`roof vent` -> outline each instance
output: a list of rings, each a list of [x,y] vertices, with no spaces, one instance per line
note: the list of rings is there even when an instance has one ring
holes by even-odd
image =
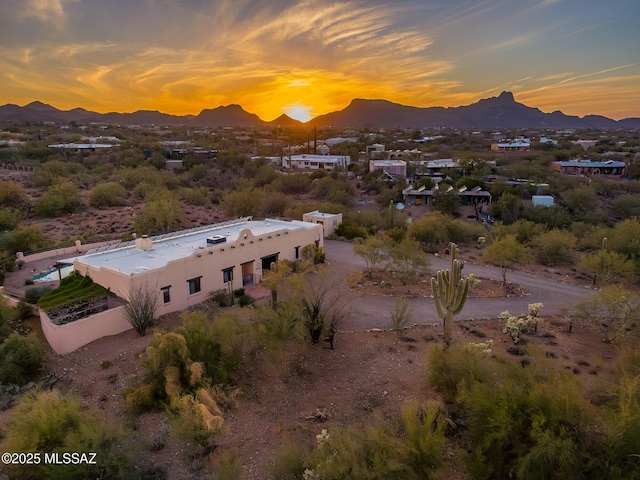
[[[224,243],[226,242],[226,237],[222,235],[213,235],[215,236],[207,237],[207,240],[206,238],[207,245],[214,245]]]

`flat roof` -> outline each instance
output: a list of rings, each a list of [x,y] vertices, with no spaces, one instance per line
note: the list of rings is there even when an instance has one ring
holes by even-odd
[[[84,264],[99,268],[107,268],[127,274],[139,273],[164,267],[168,263],[172,261],[190,257],[195,251],[213,247],[221,248],[225,244],[207,245],[207,238],[217,235],[225,236],[227,243],[232,243],[237,241],[242,230],[248,229],[257,237],[284,230],[317,229],[318,225],[314,223],[298,221],[286,221],[271,219],[256,221],[241,219],[236,222],[232,221],[190,229],[152,237],[152,250],[146,250],[137,249],[134,241],[107,247],[103,247],[89,251],[83,256],[74,258]]]
[[[609,167],[624,167],[626,164],[622,161],[617,161],[609,160],[605,161],[583,160],[571,160],[569,161],[561,161],[551,162],[559,165],[563,167],[602,167],[600,168]]]
[[[316,211],[308,212],[303,215],[305,216],[309,216],[324,217],[329,218],[334,217],[340,215],[338,214],[332,214],[321,212],[317,210]]]

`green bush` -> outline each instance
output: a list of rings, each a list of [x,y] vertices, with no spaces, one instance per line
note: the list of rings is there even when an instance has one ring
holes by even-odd
[[[47,190],[40,198],[36,206],[35,211],[37,215],[48,217],[57,217],[68,214],[73,213],[82,205],[78,188],[70,182],[52,185]]]
[[[254,302],[253,298],[246,294],[244,294],[239,297],[239,303],[240,307],[246,307],[252,305]]]
[[[351,240],[357,237],[364,238],[367,236],[366,229],[348,220],[345,220],[336,228],[335,233],[337,236],[344,237],[349,240]]]
[[[491,377],[491,373],[488,356],[478,349],[471,349],[461,346],[453,345],[447,350],[442,347],[435,347],[430,350],[428,362],[428,383],[450,401],[455,400],[460,389],[471,382],[486,383]]]
[[[24,384],[38,371],[44,359],[44,353],[36,337],[32,334],[26,337],[14,332],[0,346],[0,382],[5,383]]]
[[[117,182],[107,182],[93,188],[89,194],[89,202],[92,207],[108,207],[126,205],[126,202],[128,194],[124,186]]]
[[[83,480],[90,478],[126,478],[132,469],[125,456],[118,452],[117,445],[121,438],[120,434],[100,419],[98,415],[84,409],[78,400],[55,391],[31,392],[20,399],[4,432],[7,438],[6,449],[11,452],[39,452],[43,453],[59,452],[61,460],[63,452],[96,452],[95,465],[85,463],[64,465],[46,463],[42,460],[39,464],[23,465],[13,465],[10,470],[11,478],[66,480],[74,479]]]
[[[472,478],[486,479],[515,477],[519,479],[574,478],[591,478],[582,471],[589,460],[592,437],[588,434],[593,430],[584,414],[586,407],[578,380],[571,374],[555,373],[543,351],[527,351],[533,357],[528,367],[510,363],[496,364],[491,381],[480,382],[473,380],[459,388],[457,399],[465,410],[471,449],[468,464]]]
[[[41,297],[53,290],[51,286],[45,285],[36,286],[25,289],[25,301],[30,304],[37,304]]]

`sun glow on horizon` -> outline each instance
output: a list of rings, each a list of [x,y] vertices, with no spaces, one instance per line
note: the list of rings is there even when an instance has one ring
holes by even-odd
[[[290,117],[294,119],[302,122],[306,122],[310,120],[312,116],[311,108],[303,105],[299,103],[294,104],[284,107],[285,113]]]

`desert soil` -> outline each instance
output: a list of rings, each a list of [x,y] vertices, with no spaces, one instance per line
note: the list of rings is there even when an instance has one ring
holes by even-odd
[[[235,378],[236,397],[235,406],[225,412],[227,428],[215,438],[216,448],[203,454],[199,447],[178,441],[173,437],[165,412],[143,414],[135,417],[126,409],[123,392],[138,382],[144,372],[138,362],[152,336],[139,337],[132,331],[99,340],[69,355],[59,356],[48,350],[45,370],[59,378],[56,387],[78,396],[87,407],[98,409],[103,417],[115,424],[126,426],[130,433],[124,448],[137,453],[138,468],[154,469],[159,478],[201,479],[210,478],[224,452],[233,452],[243,468],[242,478],[250,480],[268,478],[264,468],[273,460],[278,445],[294,442],[311,443],[322,429],[348,425],[372,425],[378,417],[395,418],[403,404],[412,399],[437,399],[438,395],[428,387],[426,379],[428,350],[442,343],[442,325],[433,324],[412,327],[401,331],[342,331],[337,335],[335,350],[330,350],[327,344],[290,344],[286,360],[277,367],[260,356]],[[601,341],[599,333],[584,325],[574,325],[571,334],[562,318],[546,318],[536,334],[528,335],[527,340],[544,348],[554,357],[559,369],[564,369],[582,377],[586,395],[595,398],[605,390],[613,369],[614,348]],[[455,342],[462,344],[494,340],[494,353],[510,357],[506,349],[513,345],[509,337],[503,333],[497,319],[456,322]],[[444,453],[448,478],[466,478],[455,459],[459,458],[454,448]],[[367,291],[373,294],[391,294],[382,274],[371,279]],[[179,314],[162,317],[158,328],[168,332],[180,324]],[[474,294],[492,296],[501,294],[502,286],[493,282],[482,282],[483,288]],[[0,412],[0,425],[10,418],[11,410]],[[223,310],[244,314],[246,310],[232,307]],[[39,333],[38,320],[32,319],[29,324]],[[419,282],[411,287],[423,293],[424,285]],[[406,294],[407,286],[401,286],[402,292]]]

